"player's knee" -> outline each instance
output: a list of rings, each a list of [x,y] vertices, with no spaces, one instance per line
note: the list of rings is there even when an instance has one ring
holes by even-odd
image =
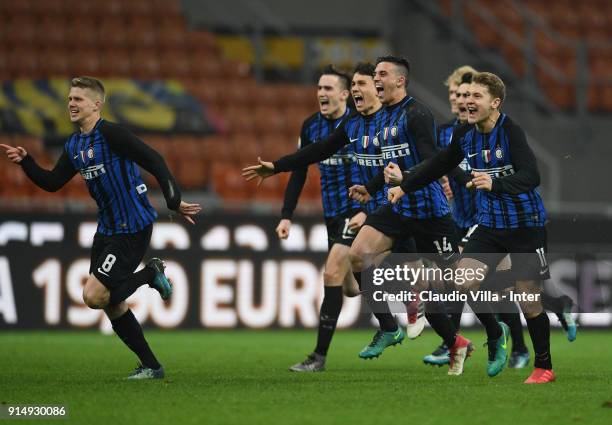
[[[101,309],[105,307],[105,304],[102,299],[91,291],[84,290],[83,295],[83,300],[85,304],[89,307],[93,309]]]
[[[329,287],[329,284],[340,284],[343,280],[343,276],[340,275],[340,270],[336,267],[326,267],[323,277],[325,285]]]
[[[100,309],[104,308],[108,305],[109,299],[109,295],[107,290],[101,290],[93,285],[86,285],[83,291],[83,300],[85,304],[89,307],[93,309]]]

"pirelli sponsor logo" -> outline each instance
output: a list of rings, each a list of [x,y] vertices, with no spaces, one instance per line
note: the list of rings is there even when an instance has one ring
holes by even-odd
[[[382,147],[381,150],[382,157],[385,159],[391,159],[403,157],[410,156],[410,148],[408,143],[401,143],[403,144]]]
[[[358,165],[366,167],[384,167],[385,165],[383,158],[380,154],[363,154],[357,153],[356,156]]]
[[[91,166],[80,170],[80,174],[81,174],[84,180],[90,180],[98,177],[103,174],[106,174],[105,167],[104,169],[104,164],[96,164],[98,165]]]

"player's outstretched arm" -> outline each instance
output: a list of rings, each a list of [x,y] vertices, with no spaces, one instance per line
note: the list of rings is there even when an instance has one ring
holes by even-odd
[[[55,166],[51,171],[41,168],[23,147],[14,147],[0,143],[0,147],[4,149],[7,156],[12,162],[21,166],[26,174],[37,186],[46,191],[51,192],[55,192],[64,186],[76,173],[76,172],[69,160],[65,150],[63,152]]]
[[[257,185],[259,186],[265,179],[274,175],[275,173],[275,168],[273,162],[263,161],[258,156],[258,165],[248,166],[242,169],[242,176],[248,181],[252,180],[256,178],[258,179]]]

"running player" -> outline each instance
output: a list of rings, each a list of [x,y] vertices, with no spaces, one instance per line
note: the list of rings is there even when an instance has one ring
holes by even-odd
[[[164,273],[164,265],[160,259],[152,258],[142,270],[134,273],[147,250],[157,213],[147,199],[147,188],[141,178],[136,163],[155,176],[162,189],[168,208],[179,213],[193,225],[193,218],[201,209],[199,205],[182,202],[179,188],[161,156],[131,133],[119,125],[103,120],[100,115],[105,99],[105,89],[100,81],[90,77],[78,77],[71,80],[68,101],[70,120],[78,125],[80,130],[69,137],[53,170],[41,169],[24,148],[1,145],[11,161],[20,165],[28,177],[39,187],[50,192],[58,191],[79,171],[98,206],[98,226],[93,242],[91,254],[90,275],[83,289],[83,301],[91,308],[104,310],[118,336],[138,357],[141,363],[127,379],[161,379],[166,374],[145,339],[140,325],[125,301],[132,294],[142,285],[147,284],[157,290],[165,301],[171,296],[172,288]]]
[[[448,181],[452,198],[452,211],[459,239],[459,250],[462,251],[471,233],[477,224],[477,218],[476,197],[474,192],[467,189],[465,185],[471,178],[469,164],[465,158],[458,167],[448,174]],[[477,72],[470,66],[462,66],[453,71],[444,84],[448,86],[451,112],[455,114],[455,118],[449,122],[438,127],[438,147],[444,149],[450,143],[453,130],[459,126],[467,123],[467,102],[472,75]],[[512,349],[508,365],[511,368],[523,368],[529,363],[529,352],[524,342],[523,331],[518,308],[515,303],[505,300],[502,306],[498,304],[498,318],[509,326],[512,342]],[[450,359],[448,347],[442,342],[433,352],[423,358],[424,363],[439,366],[449,363]],[[455,327],[459,330],[464,303],[459,301],[445,303]],[[508,269],[510,265],[509,260],[503,262],[502,267]]]
[[[536,159],[527,142],[523,130],[507,115],[499,111],[505,96],[505,85],[499,77],[491,73],[483,72],[473,76],[468,103],[468,125],[456,129],[449,147],[439,153],[418,170],[404,176],[401,185],[390,189],[388,195],[390,201],[395,204],[406,194],[423,187],[453,169],[466,157],[472,170],[472,180],[466,185],[477,190],[478,225],[465,247],[459,267],[474,270],[480,268],[491,272],[508,253],[524,253],[519,265],[513,260],[513,274],[517,280],[515,286],[517,293],[534,295],[541,293],[540,281],[549,277],[545,254],[547,241],[545,225],[546,212],[537,188],[540,181]],[[519,301],[525,316],[535,352],[534,370],[524,383],[547,383],[555,380],[550,351],[550,323],[538,296]],[[465,290],[476,290],[481,282],[469,279],[464,286]]]
[[[352,201],[348,195],[348,188],[361,181],[352,145],[348,145],[329,158],[319,163],[323,209],[327,228],[329,252],[324,271],[324,296],[320,311],[317,342],[315,349],[304,361],[292,366],[289,370],[299,372],[316,372],[325,370],[326,357],[337,323],[343,301],[343,292],[349,296],[359,295],[359,289],[350,271],[348,251],[357,231],[364,221],[366,216],[359,203]],[[300,149],[324,139],[351,114],[351,110],[347,106],[347,102],[351,80],[349,76],[330,65],[324,68],[318,82],[317,94],[320,110],[305,120],[303,124],[298,144]],[[307,176],[307,166],[292,172],[286,189],[282,211],[282,217],[276,229],[277,235],[282,239],[288,238],[291,226],[291,219]],[[372,105],[372,98],[367,98],[367,105]],[[362,68],[358,67],[356,72],[363,72]],[[366,99],[368,93],[360,95]]]

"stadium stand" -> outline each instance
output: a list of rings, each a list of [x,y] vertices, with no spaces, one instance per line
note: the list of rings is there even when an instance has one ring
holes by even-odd
[[[294,84],[267,84],[256,81],[251,74],[249,65],[224,58],[215,36],[209,32],[191,30],[180,10],[179,1],[153,0],[95,0],[84,2],[76,0],[51,0],[45,1],[21,0],[17,2],[0,2],[0,81],[57,77],[67,78],[79,75],[147,80],[170,79],[179,81],[187,91],[203,104],[219,132],[213,135],[200,137],[174,134],[147,134],[141,136],[164,156],[185,190],[214,190],[223,200],[248,199],[253,197],[252,188],[246,188],[238,173],[242,165],[252,162],[259,155],[269,159],[294,150],[302,121],[317,109],[314,87]],[[0,172],[9,184],[4,184],[0,190],[3,198],[26,199],[34,194],[43,195],[18,170],[3,161]],[[39,162],[52,166],[55,155],[45,150],[42,141],[29,136],[0,133],[0,143],[21,145],[33,153]],[[87,199],[86,187],[76,179],[60,192],[68,199]],[[257,195],[260,200],[281,201],[286,179],[279,179],[274,187]],[[303,197],[313,200],[318,198],[316,174],[312,172]],[[155,186],[149,177],[148,183]]]
[[[612,93],[612,46],[608,43],[612,36],[612,3],[605,0],[586,0],[579,2],[567,0],[557,0],[553,2],[545,0],[525,0],[520,2],[491,0],[473,0],[464,10],[463,18],[467,28],[471,31],[482,46],[489,49],[499,49],[516,74],[520,77],[525,76],[528,55],[522,47],[528,45],[530,26],[525,14],[516,9],[516,3],[526,6],[535,16],[533,34],[536,53],[555,69],[559,75],[555,76],[539,62],[536,63],[535,76],[541,88],[554,104],[563,110],[572,110],[576,104],[576,82],[577,72],[576,43],[583,43],[586,47],[589,81],[587,101],[588,109],[592,112],[612,112],[612,101],[608,95]],[[453,0],[439,0],[440,6],[447,16],[453,16]],[[563,37],[551,37],[551,31],[556,34]],[[509,42],[509,38],[513,38],[519,43]]]

